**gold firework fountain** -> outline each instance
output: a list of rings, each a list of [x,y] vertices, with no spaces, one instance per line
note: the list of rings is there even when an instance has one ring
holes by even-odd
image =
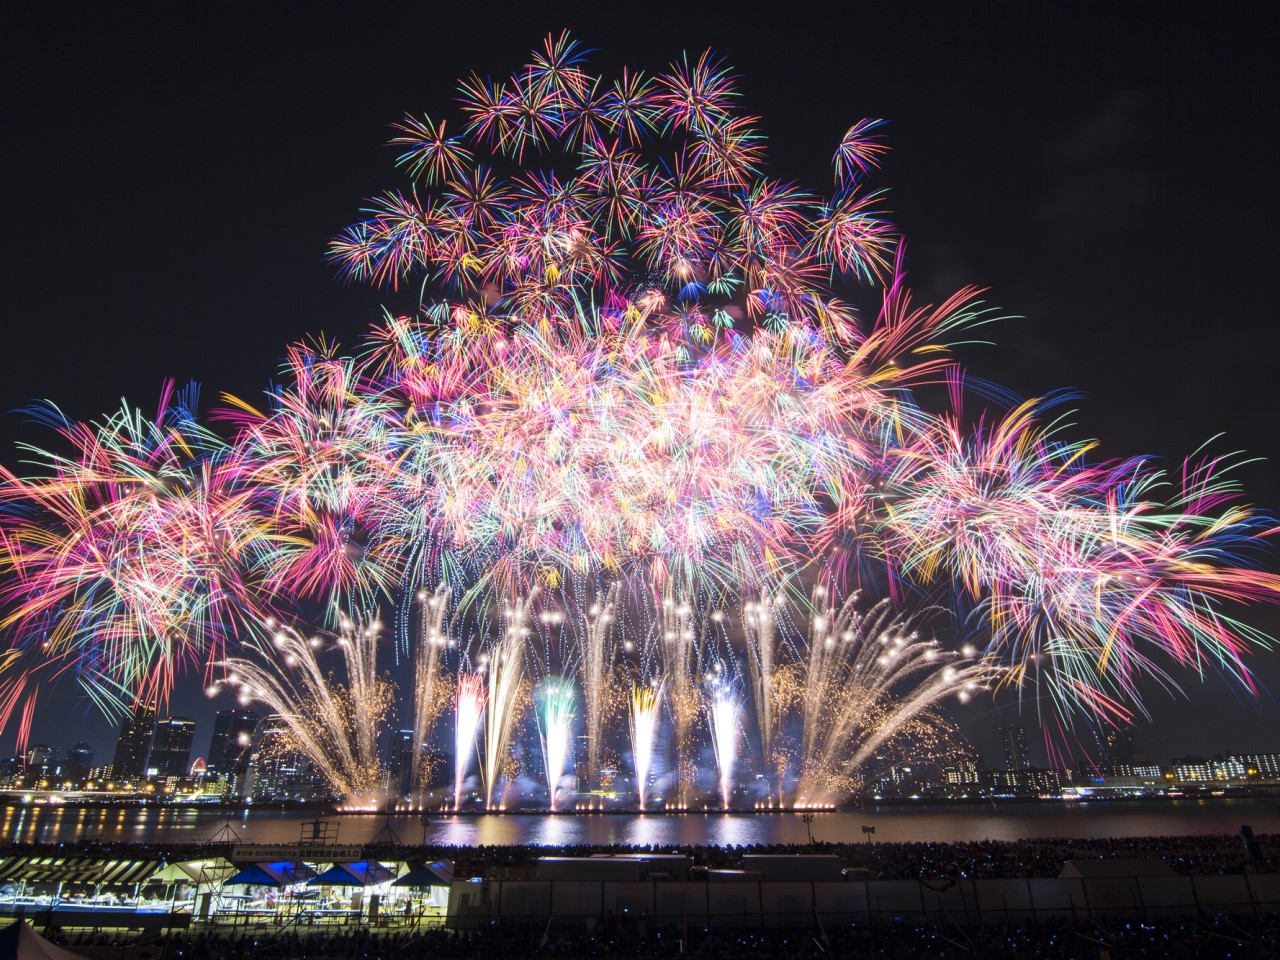
[[[277,662],[265,663],[236,657],[224,662],[225,683],[238,689],[242,701],[261,703],[284,722],[286,748],[302,755],[335,793],[354,805],[375,805],[381,803],[383,768],[378,749],[394,702],[394,686],[377,672],[376,656],[381,626],[376,620],[365,624],[339,613],[339,632],[333,636],[305,635],[293,627],[270,623]],[[339,652],[344,667],[345,683],[326,671],[319,661],[324,653]]]

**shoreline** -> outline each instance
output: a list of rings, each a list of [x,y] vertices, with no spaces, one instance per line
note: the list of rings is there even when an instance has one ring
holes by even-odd
[[[161,809],[217,811],[232,813],[273,812],[312,813],[338,817],[402,817],[465,818],[523,816],[558,817],[637,816],[651,817],[816,815],[850,813],[886,809],[904,810],[924,808],[980,808],[1031,805],[1068,809],[1078,805],[1124,805],[1138,803],[1200,803],[1251,799],[1280,798],[1280,785],[1245,790],[1188,792],[1178,795],[1092,795],[1083,797],[1007,796],[955,798],[926,797],[876,799],[826,807],[714,807],[641,809],[637,806],[615,806],[554,810],[537,806],[491,809],[472,807],[455,810],[441,807],[401,806],[345,808],[330,802],[269,803],[160,801],[143,798],[113,800],[43,799],[0,795],[0,809],[61,808],[86,809]]]

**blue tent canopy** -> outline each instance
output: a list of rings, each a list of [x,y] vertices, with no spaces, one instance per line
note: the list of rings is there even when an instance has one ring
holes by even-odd
[[[315,871],[303,863],[285,862],[273,862],[248,866],[226,880],[225,885],[286,886],[302,882],[315,875]]]
[[[376,861],[363,861],[359,862],[336,864],[308,882],[310,886],[326,885],[335,886],[372,886],[386,881],[394,877],[394,872]]]
[[[435,886],[451,886],[454,870],[452,862],[446,859],[426,864],[418,865],[412,868],[394,882],[392,886],[424,888]]]

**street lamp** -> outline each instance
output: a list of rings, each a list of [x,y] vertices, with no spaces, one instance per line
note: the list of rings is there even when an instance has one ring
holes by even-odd
[[[811,847],[814,841],[812,836],[811,825],[814,819],[814,814],[811,812],[805,812],[802,816],[802,820],[805,824],[808,837],[808,842]]]
[[[876,829],[874,825],[864,825],[860,828],[862,832],[866,837],[869,846],[872,842],[872,837],[875,833]]]

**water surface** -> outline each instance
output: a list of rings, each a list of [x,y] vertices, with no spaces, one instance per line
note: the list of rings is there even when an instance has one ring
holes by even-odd
[[[1204,834],[1235,834],[1247,822],[1259,833],[1280,833],[1280,797],[1091,802],[1038,802],[987,804],[879,804],[848,812],[815,813],[811,827],[815,841],[845,842],[865,840],[862,826],[875,826],[875,841],[960,841],[1063,837],[1169,836]],[[340,823],[338,842],[363,843],[391,831],[403,842],[462,846],[520,844],[554,847],[575,844],[701,844],[722,845],[807,842],[806,826],[799,813],[777,812],[746,814],[697,813],[675,814],[561,814],[433,815],[425,826],[417,815],[342,814],[323,817]],[[148,842],[196,842],[234,834],[243,843],[288,843],[300,840],[304,822],[317,818],[314,812],[262,810],[228,813],[212,808],[141,807],[106,808],[17,805],[0,809],[0,836],[13,841],[68,842],[87,836],[102,840]]]

